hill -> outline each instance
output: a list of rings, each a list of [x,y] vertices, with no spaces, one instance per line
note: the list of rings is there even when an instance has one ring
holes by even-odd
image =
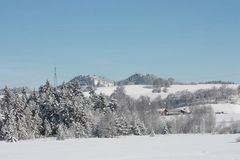
[[[79,82],[81,86],[87,86],[102,87],[111,87],[115,85],[115,82],[113,80],[109,80],[108,78],[101,76],[91,75],[83,76],[85,75],[81,75],[76,77],[69,81],[71,82],[75,82],[75,81]]]
[[[164,80],[164,79],[152,74],[148,74],[144,75],[144,74],[137,73],[132,75],[131,76],[124,80],[119,81],[118,84],[119,85],[154,85],[156,83],[158,85],[165,85],[169,83],[173,83],[174,80],[171,78],[167,80]]]

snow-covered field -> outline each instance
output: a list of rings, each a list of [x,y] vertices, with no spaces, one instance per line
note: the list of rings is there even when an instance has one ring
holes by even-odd
[[[226,114],[240,114],[240,105],[238,104],[222,103],[224,104],[211,104],[211,106],[214,110],[216,112],[224,112]]]
[[[215,112],[222,112],[225,114],[217,114],[216,117],[216,122],[219,123],[224,122],[222,121],[229,122],[236,121],[240,120],[240,105],[238,104],[233,104],[226,103],[222,104],[211,104],[211,105]]]
[[[240,121],[240,114],[238,113],[239,114],[232,113],[234,114],[220,114],[216,115],[216,120],[217,124],[221,124],[223,122],[227,122],[225,123],[230,124],[235,121]]]
[[[214,87],[218,88],[222,86],[221,84],[199,84],[195,85],[173,85],[169,88],[167,93],[161,92],[163,93],[152,93],[152,91],[151,86],[139,85],[127,85],[125,86],[126,94],[136,99],[140,97],[141,96],[147,96],[151,98],[152,100],[157,97],[160,96],[163,98],[166,98],[169,94],[179,92],[177,91],[182,91],[186,90],[192,92],[194,92],[200,89],[210,89]],[[99,87],[98,89],[97,87],[96,93],[102,93],[109,96],[113,93],[116,88],[117,87]],[[226,86],[232,88],[236,88],[239,86],[234,84],[232,85],[228,85]]]
[[[75,159],[90,160],[240,160],[240,143],[235,142],[237,137],[240,137],[240,135],[216,135],[204,134],[202,135],[168,135],[152,137],[136,137],[138,136],[116,138],[112,139],[77,139],[61,141],[57,141],[52,139],[24,141],[16,143],[12,143],[0,142],[0,160],[54,160],[52,159],[60,160],[71,160]]]

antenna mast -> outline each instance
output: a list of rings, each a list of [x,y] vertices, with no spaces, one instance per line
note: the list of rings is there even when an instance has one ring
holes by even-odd
[[[54,87],[56,88],[58,84],[56,83],[58,83],[57,78],[57,70],[55,66],[54,69]]]

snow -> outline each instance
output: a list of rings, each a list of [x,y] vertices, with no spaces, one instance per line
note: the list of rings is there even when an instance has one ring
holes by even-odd
[[[151,101],[159,96],[163,97],[161,98],[166,98],[169,94],[178,92],[179,91],[187,91],[194,92],[200,89],[210,89],[214,87],[218,88],[222,86],[221,84],[198,84],[194,85],[173,85],[169,88],[167,93],[152,93],[152,89],[151,86],[141,85],[127,85],[125,86],[126,94],[136,99],[140,97],[141,96],[147,96],[151,98]],[[109,96],[113,93],[116,88],[116,86],[114,87],[101,87],[97,88],[96,93],[100,94],[101,93],[102,93]],[[227,87],[232,88],[236,88],[239,86],[234,84],[233,84],[231,85],[227,85]]]
[[[76,139],[61,141],[57,141],[52,139],[42,140],[44,139],[39,140],[23,141],[16,143],[12,143],[0,142],[0,156],[2,160],[50,160],[54,159],[61,160],[72,159],[95,160],[168,160],[236,160],[240,160],[240,143],[235,142],[240,135],[217,135],[204,134],[200,135],[168,135],[152,137],[144,136],[146,137],[136,137],[138,136],[116,138],[112,139]]]
[[[235,121],[240,121],[240,114],[239,113],[237,114],[233,113],[231,114],[217,114],[216,116],[216,120],[217,124],[221,124],[223,122],[227,122],[227,124],[230,124]]]
[[[240,105],[238,104],[222,103],[224,104],[213,104],[209,105],[214,109],[215,112],[223,112],[223,114],[217,114],[216,117],[216,122],[219,123],[224,122],[222,121],[229,122],[236,121],[240,120]]]
[[[224,112],[225,114],[240,113],[240,105],[238,104],[222,103],[224,104],[211,104],[210,106],[213,108],[215,112]]]

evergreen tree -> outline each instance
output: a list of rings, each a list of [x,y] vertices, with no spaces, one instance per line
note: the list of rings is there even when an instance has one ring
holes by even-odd
[[[39,90],[39,97],[40,115],[41,117],[44,121],[44,125],[42,126],[45,126],[45,121],[48,121],[48,123],[51,127],[50,126],[52,135],[56,134],[56,131],[60,122],[59,115],[60,109],[59,104],[60,106],[60,96],[58,96],[58,92],[57,92],[56,88],[52,87],[48,80],[45,85],[41,86]],[[48,128],[47,130],[49,130]],[[45,129],[46,131],[46,128]]]
[[[142,123],[139,119],[135,119],[132,126],[132,133],[135,135],[146,135],[147,131],[147,130],[143,122]]]
[[[117,116],[115,122],[116,132],[118,136],[125,135],[129,135],[130,133],[130,126],[126,120],[126,119],[122,114],[121,116]]]
[[[65,140],[66,138],[70,138],[69,135],[70,137],[69,132],[68,128],[64,125],[64,124],[60,124],[58,127],[57,132],[57,140]]]
[[[43,124],[44,128],[44,136],[47,137],[51,136],[52,134],[52,130],[51,125],[47,119],[45,119]]]
[[[25,107],[24,111],[27,121],[26,121],[28,128],[27,132],[29,133],[29,137],[34,138],[39,138],[44,130],[42,125],[43,123],[42,119],[40,117],[40,110],[39,106],[37,102],[38,102],[37,97],[35,92],[33,93],[32,93],[28,99],[26,106],[26,109]]]
[[[74,134],[75,138],[81,138],[85,137],[85,138],[89,136],[88,131],[87,133],[84,127],[84,126],[81,125],[83,124],[76,122],[78,123],[74,123]]]
[[[12,92],[6,87],[4,90],[4,97],[2,101],[1,109],[4,111],[5,117],[5,121],[3,127],[1,128],[1,132],[5,138],[4,139],[8,141],[9,139],[9,141],[21,139],[28,139],[29,137],[27,131],[27,126],[26,122],[27,120],[25,116],[24,111],[26,100],[25,102],[24,98],[20,97]]]

